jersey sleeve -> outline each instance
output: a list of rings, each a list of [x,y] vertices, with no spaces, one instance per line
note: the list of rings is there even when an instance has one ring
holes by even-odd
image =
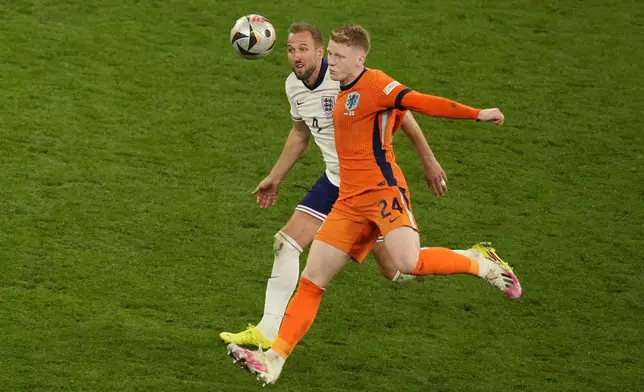
[[[396,81],[379,70],[371,82],[371,92],[374,97],[374,101],[381,111],[387,108],[395,108],[399,110],[409,110],[430,116],[454,119],[477,119],[480,109],[476,109],[445,98],[420,93],[412,90]]]
[[[288,85],[288,80],[285,84],[285,89],[286,95],[290,105],[290,114],[292,119],[296,121],[302,121],[303,119],[301,115],[299,113],[297,109],[297,106],[294,99],[293,100],[292,94],[289,90]]]
[[[402,98],[412,90],[400,83],[383,72],[378,70],[373,70],[374,74],[370,81],[370,88],[373,102],[374,102],[380,111],[389,108],[394,108],[405,111],[405,109],[401,104]]]

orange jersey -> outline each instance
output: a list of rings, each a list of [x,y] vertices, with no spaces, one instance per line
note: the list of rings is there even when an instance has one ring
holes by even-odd
[[[397,109],[393,111],[394,123],[392,134],[396,134],[397,130],[401,128],[402,124],[407,113],[407,111],[399,110],[398,111]]]
[[[341,180],[339,200],[344,199],[385,186],[396,186],[404,184],[404,175],[396,163],[392,146],[393,134],[400,124],[407,109],[435,117],[442,117],[458,119],[477,119],[479,110],[442,98],[416,92],[399,83],[381,71],[366,69],[355,81],[346,86],[342,86],[337,98],[333,113],[335,133],[335,142],[340,165],[340,176]]]

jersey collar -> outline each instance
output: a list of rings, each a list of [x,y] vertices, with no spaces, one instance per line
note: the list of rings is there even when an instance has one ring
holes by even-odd
[[[355,86],[368,69],[365,67],[358,77],[352,82],[349,84],[345,86],[340,86],[341,91],[345,91],[350,89]]]
[[[320,86],[323,83],[328,66],[327,59],[323,57],[322,61],[318,76],[316,80],[314,85],[311,86],[307,85],[305,81],[303,79],[302,82],[306,88],[307,87],[310,90],[314,90]]]

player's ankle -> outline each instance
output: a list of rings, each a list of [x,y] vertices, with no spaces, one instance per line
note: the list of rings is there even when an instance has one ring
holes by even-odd
[[[270,350],[268,350],[265,354],[271,358],[275,357],[274,359],[280,358],[283,362],[286,360],[292,351],[293,347],[287,343],[282,339],[278,337],[273,344]]]

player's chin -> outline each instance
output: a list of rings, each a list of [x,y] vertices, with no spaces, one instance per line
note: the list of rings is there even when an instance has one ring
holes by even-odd
[[[341,80],[340,79],[338,73],[334,72],[333,70],[329,70],[329,74],[331,79],[335,81]]]
[[[306,67],[304,66],[292,66],[292,68],[293,72],[297,75],[296,76],[304,75],[302,74],[306,73]]]
[[[295,74],[298,80],[305,80],[309,78],[312,74],[313,72],[305,68],[299,68],[295,70]]]

